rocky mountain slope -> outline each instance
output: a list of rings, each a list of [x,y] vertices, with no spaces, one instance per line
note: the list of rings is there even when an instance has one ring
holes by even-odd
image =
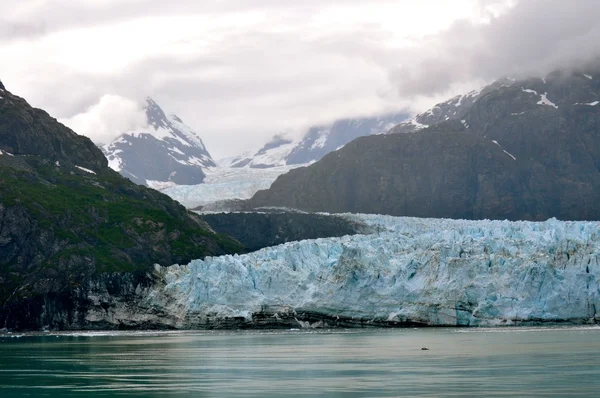
[[[515,83],[515,79],[509,78],[502,78],[493,83],[478,90],[474,90],[466,94],[456,96],[444,102],[436,104],[435,106],[423,113],[417,115],[413,118],[396,125],[387,131],[388,134],[405,133],[412,133],[443,122],[451,120],[462,120],[465,115],[478,99],[492,91],[497,90]]]
[[[136,183],[157,188],[170,184],[190,185],[202,183],[205,176],[204,169],[217,166],[216,165],[199,136],[177,116],[173,114],[168,116],[152,98],[147,98],[145,108],[148,125],[145,129],[125,132],[112,142],[101,148],[109,161],[109,166]]]
[[[87,138],[76,134],[43,111],[29,106],[25,100],[12,94],[0,85],[0,328],[40,328],[44,326],[59,327],[75,322],[76,318],[84,317],[94,298],[92,291],[102,285],[114,295],[113,299],[126,299],[118,295],[129,290],[133,281],[149,283],[148,271],[156,264],[168,265],[187,262],[204,256],[242,251],[242,245],[230,238],[216,234],[198,217],[165,195],[131,182],[109,168],[101,151]]]
[[[426,217],[513,219],[541,220],[553,217],[564,219],[600,220],[600,67],[591,67],[578,72],[556,72],[546,77],[514,81],[505,79],[482,91],[469,106],[462,107],[459,117],[444,117],[431,126],[412,133],[362,137],[306,168],[293,170],[276,181],[269,190],[258,192],[249,202],[248,207],[282,206],[310,211],[361,212]]]

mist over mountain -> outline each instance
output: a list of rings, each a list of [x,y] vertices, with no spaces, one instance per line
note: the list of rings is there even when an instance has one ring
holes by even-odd
[[[370,117],[338,120],[329,125],[312,127],[298,140],[289,139],[282,135],[276,135],[266,144],[256,152],[249,152],[231,159],[228,163],[230,167],[237,168],[245,167],[261,169],[283,166],[295,166],[306,165],[319,160],[328,153],[339,149],[358,137],[385,133],[391,128],[408,118],[408,114],[399,112],[375,117]]]

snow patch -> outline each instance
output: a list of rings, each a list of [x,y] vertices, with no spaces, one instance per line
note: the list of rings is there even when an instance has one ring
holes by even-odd
[[[462,103],[464,96],[460,96],[459,95],[458,100],[455,105],[455,107],[459,107],[463,104]]]
[[[311,149],[315,149],[324,147],[328,139],[329,135],[329,131],[327,130],[326,130],[321,133],[321,134],[318,138],[318,139],[314,141],[311,147]]]
[[[511,154],[505,150],[502,151],[509,156],[514,160],[516,161],[517,160],[516,157],[515,157]]]
[[[177,186],[177,184],[171,181],[162,181],[146,180],[146,185],[151,188],[157,190],[161,191],[170,188]]]
[[[408,123],[413,125],[414,126],[416,131],[424,129],[430,126],[421,123],[417,121],[416,117],[415,119],[410,120]]]
[[[75,167],[85,172],[96,175],[96,174],[97,173],[92,170],[76,165]]]
[[[491,140],[492,144],[493,143],[502,149],[504,153],[511,157],[512,159],[516,161],[518,159],[511,154],[502,148],[502,146],[495,140]]]
[[[537,91],[531,89],[527,89],[521,88],[523,92],[529,93],[537,95],[540,95],[537,92]]]
[[[559,107],[547,98],[547,93],[545,93],[541,95],[541,100],[536,103],[539,105],[545,105],[554,107],[556,110]]]
[[[176,147],[169,147],[168,150],[172,152],[177,153],[177,154],[185,156],[185,153]]]

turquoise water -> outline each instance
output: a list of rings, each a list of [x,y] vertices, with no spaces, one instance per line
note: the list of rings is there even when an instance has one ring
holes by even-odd
[[[345,330],[329,331],[175,332],[171,333],[129,332],[38,334],[34,335],[0,335],[0,396],[104,397],[121,396],[150,397],[229,397],[302,397],[306,396],[347,397],[600,397],[600,327],[559,327],[554,328]]]

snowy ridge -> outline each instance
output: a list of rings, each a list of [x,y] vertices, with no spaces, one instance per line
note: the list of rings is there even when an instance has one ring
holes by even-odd
[[[461,120],[471,106],[484,94],[492,89],[493,85],[491,85],[480,89],[472,91],[464,95],[456,96],[445,102],[439,103],[432,108],[420,114],[405,122],[401,123],[386,131],[393,134],[400,133],[413,133],[445,121],[452,120]],[[465,120],[462,124],[466,124]]]
[[[241,317],[251,322],[254,315],[272,309],[275,317],[309,313],[322,315],[323,319],[350,319],[363,322],[419,323],[431,325],[505,325],[566,321],[582,323],[598,320],[596,310],[600,304],[600,224],[596,222],[563,222],[553,219],[542,223],[495,221],[474,221],[404,218],[370,215],[345,215],[353,220],[362,222],[379,231],[371,235],[360,235],[289,243],[249,254],[208,258],[157,270],[164,282],[147,295],[145,305],[169,315],[174,326],[191,327],[201,319],[230,319]],[[314,323],[297,321],[301,327],[324,326],[323,321]]]

